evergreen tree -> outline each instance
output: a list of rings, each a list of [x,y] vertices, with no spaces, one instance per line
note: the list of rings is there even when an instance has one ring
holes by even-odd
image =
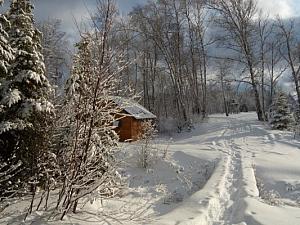
[[[48,100],[48,96],[51,90],[51,86],[44,74],[44,67],[41,44],[40,43],[41,33],[34,27],[33,10],[33,6],[29,0],[12,0],[7,17],[11,25],[8,33],[9,35],[10,44],[14,50],[15,57],[8,74],[5,78],[4,84],[1,88],[2,95],[1,104],[2,110],[0,114],[1,121],[0,126],[0,145],[2,158],[6,159],[14,156],[15,160],[22,161],[24,169],[24,175],[32,176],[36,175],[39,157],[48,144],[45,131],[47,124],[47,120],[53,111],[53,105]]]
[[[9,75],[10,68],[10,64],[11,64],[14,57],[13,51],[10,45],[9,40],[9,36],[7,31],[10,27],[10,24],[5,15],[0,14],[0,123],[2,120],[1,116],[3,109],[2,101],[3,99],[4,89],[6,85],[6,80]],[[8,177],[11,177],[13,173],[15,173],[17,168],[19,164],[9,165],[10,158],[3,158],[3,154],[1,154],[3,151],[3,146],[9,144],[6,139],[2,140],[0,138],[0,150],[1,148],[0,155],[0,190],[7,189]],[[0,0],[0,7],[4,1]]]
[[[5,79],[8,75],[9,70],[9,66],[11,62],[13,59],[13,52],[11,47],[9,43],[7,29],[9,29],[10,24],[6,17],[5,16],[0,14],[0,80],[1,87],[2,85],[3,79]],[[4,2],[0,0],[0,5]]]
[[[282,93],[279,93],[275,99],[273,104],[271,105],[270,112],[270,118],[269,120],[272,127],[274,129],[282,130],[290,128],[294,123],[295,122],[291,112],[290,111],[288,104],[288,100],[285,94],[281,92]]]

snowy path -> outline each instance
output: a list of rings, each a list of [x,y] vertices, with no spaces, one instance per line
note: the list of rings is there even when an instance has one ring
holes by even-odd
[[[182,147],[190,143],[197,144],[205,148],[209,148],[219,152],[221,157],[220,162],[215,172],[202,190],[196,193],[188,199],[180,206],[169,214],[163,216],[157,220],[157,224],[172,224],[227,225],[237,224],[244,225],[268,224],[275,225],[300,225],[300,208],[284,204],[273,205],[261,196],[257,187],[256,176],[260,176],[261,181],[268,180],[270,189],[268,193],[273,193],[274,183],[284,180],[284,177],[269,177],[269,171],[273,170],[272,166],[282,164],[288,168],[278,168],[279,171],[290,170],[291,176],[286,174],[285,181],[288,180],[285,185],[294,185],[294,194],[298,196],[294,200],[294,206],[298,206],[295,202],[300,200],[300,162],[297,167],[296,164],[300,157],[299,143],[291,139],[292,134],[284,132],[269,131],[264,125],[257,122],[254,114],[246,114],[236,115],[230,118],[219,118],[215,124],[209,124],[215,128],[220,128],[215,130],[210,135],[210,128],[207,134],[194,134],[184,140],[180,140],[175,144]],[[268,198],[281,198],[279,193],[279,196],[267,195]],[[284,189],[280,195],[288,195]],[[281,140],[275,138],[277,132]],[[282,155],[287,155],[287,158],[277,157]],[[288,167],[290,163],[295,166],[292,168]],[[267,158],[268,164],[265,163]]]

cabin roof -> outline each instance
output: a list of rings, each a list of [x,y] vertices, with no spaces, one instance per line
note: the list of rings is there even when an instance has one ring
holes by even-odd
[[[118,106],[119,107],[124,110],[130,115],[133,117],[138,120],[145,119],[155,119],[156,117],[155,115],[141,105],[134,101],[129,99],[117,96],[113,96],[112,99]]]

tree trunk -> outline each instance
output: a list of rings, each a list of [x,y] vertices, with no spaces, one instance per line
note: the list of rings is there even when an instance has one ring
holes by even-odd
[[[226,100],[224,85],[224,81],[222,73],[221,75],[221,86],[223,98],[224,106],[225,113],[228,118],[229,114]]]
[[[257,83],[256,83],[254,71],[252,67],[252,63],[250,62],[247,64],[249,65],[249,69],[251,78],[252,88],[254,93],[256,109],[257,116],[259,121],[263,121],[264,120],[263,115],[262,108],[261,110],[260,98],[257,86]]]

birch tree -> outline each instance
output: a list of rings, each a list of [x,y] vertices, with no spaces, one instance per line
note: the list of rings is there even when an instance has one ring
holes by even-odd
[[[279,29],[279,35],[281,36],[283,45],[281,46],[280,51],[281,55],[288,65],[288,69],[290,70],[294,84],[296,94],[297,92],[298,102],[298,109],[300,105],[300,88],[299,77],[300,73],[299,48],[299,43],[296,38],[295,33],[294,21],[292,20],[288,21],[288,23],[283,22],[282,18],[278,18],[277,21],[277,25]]]
[[[257,60],[255,52],[255,38],[254,36],[256,33],[254,21],[254,18],[257,12],[256,0],[216,0],[211,2],[211,8],[216,11],[218,16],[216,20],[217,24],[224,29],[225,29],[226,33],[225,37],[228,42],[227,48],[228,48],[237,54],[241,58],[236,60],[245,65],[249,74],[252,88],[255,97],[256,111],[258,120],[263,120],[263,115],[258,87],[258,75],[256,69],[258,65],[259,60]]]
[[[168,2],[162,2],[158,4],[152,3],[148,5],[143,9],[139,10],[136,16],[139,21],[138,23],[139,31],[143,35],[154,43],[160,51],[168,69],[169,74],[172,84],[175,95],[175,101],[176,109],[181,120],[186,121],[187,117],[186,107],[184,105],[183,87],[184,85],[182,76],[178,74],[182,73],[182,62],[180,62],[181,54],[181,49],[180,45],[182,44],[180,35],[181,30],[180,30],[178,10],[177,6],[173,0]],[[175,14],[167,14],[167,12],[171,12]]]
[[[283,58],[280,50],[282,47],[283,41],[282,43],[281,38],[275,38],[266,44],[268,45],[266,47],[270,50],[267,52],[266,59],[267,57],[266,63],[267,73],[268,75],[269,85],[268,85],[270,89],[269,94],[270,98],[269,99],[268,106],[270,106],[274,98],[279,81],[286,70],[287,72],[288,65]]]
[[[190,88],[194,90],[194,97],[193,99],[195,102],[196,111],[199,115],[201,111],[203,117],[205,117],[207,112],[207,76],[208,64],[207,47],[215,41],[208,39],[206,33],[209,26],[208,20],[209,18],[209,14],[206,8],[206,1],[197,1],[187,0],[183,3],[185,6],[185,10],[184,12],[187,19],[187,28],[189,40],[189,48],[191,56],[191,75],[192,83]],[[201,110],[200,108],[199,101],[201,98]]]
[[[45,21],[38,23],[38,27],[42,34],[41,44],[43,48],[43,52],[45,65],[45,75],[49,80],[52,86],[54,86],[57,92],[61,89],[66,79],[66,73],[70,68],[70,52],[68,48],[70,45],[65,32],[61,30],[61,21],[57,19],[53,19]]]
[[[261,102],[263,115],[263,119],[267,121],[266,114],[266,103],[265,98],[266,100],[265,92],[265,88],[266,84],[265,79],[266,81],[266,75],[265,77],[267,60],[266,58],[269,50],[267,48],[268,46],[268,42],[270,42],[270,38],[272,38],[273,28],[273,24],[271,24],[270,19],[266,16],[263,15],[262,11],[259,12],[259,17],[257,22],[258,36],[259,43],[260,67],[261,87]]]

